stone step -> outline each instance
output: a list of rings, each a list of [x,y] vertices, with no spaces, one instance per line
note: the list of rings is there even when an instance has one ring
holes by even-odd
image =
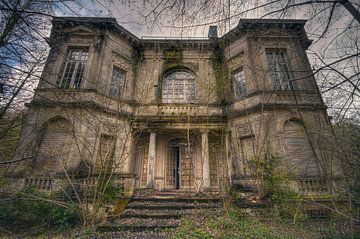
[[[160,210],[146,209],[134,209],[128,208],[124,210],[123,214],[137,214],[156,215],[163,214],[170,215],[179,216],[187,214],[190,214],[194,212],[194,210],[199,210],[197,209],[181,209],[177,210],[171,209],[173,210],[164,209]]]
[[[145,218],[138,218],[134,217],[136,218],[120,218],[116,219],[111,222],[113,225],[124,226],[137,225],[135,226],[145,225],[158,226],[171,225],[175,225],[179,224],[179,220],[178,219],[170,218],[161,219]]]
[[[202,203],[217,202],[221,202],[221,199],[219,198],[195,198],[177,197],[178,198],[168,197],[157,196],[147,197],[140,197],[136,196],[130,201],[135,202],[146,202],[144,201],[151,202],[179,202],[198,203]]]
[[[149,232],[162,230],[167,229],[173,229],[179,226],[177,225],[114,225],[110,224],[108,225],[104,225],[98,226],[96,230],[99,232],[114,232],[118,231],[137,232]]]
[[[157,211],[156,210],[157,214],[149,214],[133,213],[123,212],[125,213],[121,214],[120,218],[144,218],[161,219],[169,219],[173,218],[175,219],[179,219],[181,218],[181,214],[173,214],[175,213],[169,214],[170,213],[163,214],[163,213],[161,214]]]
[[[199,198],[219,198],[219,194],[218,191],[201,193],[198,193],[194,191],[182,190],[169,190],[163,191],[149,192],[140,190],[134,194],[135,196],[146,197],[156,196],[159,197],[177,197],[194,198],[192,197]]]
[[[268,207],[268,204],[266,203],[256,203],[240,202],[236,202],[235,205],[240,208],[264,208]]]
[[[161,237],[165,235],[163,234],[156,235],[157,232],[164,233],[163,229],[174,229],[180,224],[180,220],[183,215],[192,213],[199,210],[205,210],[204,213],[208,210],[221,207],[221,199],[217,196],[186,194],[177,192],[157,192],[140,195],[135,195],[127,205],[125,209],[121,215],[114,218],[107,223],[98,227],[97,230],[100,232],[126,233],[126,236],[118,238],[169,238],[167,237]]]
[[[129,239],[166,239],[171,238],[168,232],[155,231],[151,231],[147,230],[149,231],[139,231],[135,232],[127,231],[108,231],[102,232],[100,236],[97,236],[91,238],[93,239],[114,238]]]
[[[132,209],[144,209],[161,210],[165,209],[169,210],[173,210],[192,209],[211,208],[217,208],[220,206],[213,204],[204,204],[200,205],[188,204],[180,204],[176,205],[172,204],[161,204],[153,205],[139,204],[135,204],[129,203],[131,204],[128,204],[127,208]]]
[[[161,199],[159,200],[132,200],[127,204],[130,205],[164,205],[168,204],[177,205],[200,205],[198,206],[205,205],[218,205],[222,204],[218,201],[216,199],[215,201],[211,200],[200,201],[192,200],[183,200]]]
[[[175,228],[179,225],[180,221],[179,219],[171,218],[145,218],[131,217],[129,218],[119,218],[115,219],[104,225],[99,226],[97,229],[99,231],[118,231],[122,230],[126,231],[130,231],[134,232],[139,231],[158,230],[168,228]]]

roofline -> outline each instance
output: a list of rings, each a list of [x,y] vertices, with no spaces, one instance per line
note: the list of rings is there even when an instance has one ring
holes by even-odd
[[[295,23],[305,25],[305,23],[308,21],[305,19],[282,19],[264,18],[243,18],[239,20],[239,25],[241,25],[243,23],[275,23],[273,24],[278,23],[288,24]]]
[[[133,40],[137,41],[141,41],[140,40],[138,37],[122,26],[118,24],[116,19],[111,17],[53,17],[52,22],[69,22],[88,23],[108,23],[112,24],[115,28],[115,29],[119,30],[124,33]]]
[[[251,31],[255,30],[258,27],[265,30],[265,27],[272,28],[279,28],[287,30],[292,30],[296,29],[298,31],[299,35],[298,35],[301,39],[303,46],[306,50],[310,46],[312,41],[308,38],[304,27],[307,21],[308,20],[302,19],[283,19],[261,18],[243,18],[245,19],[240,19],[238,25],[220,37],[222,41],[228,40],[229,41],[233,41],[237,35]]]
[[[205,43],[205,44],[209,43],[214,42],[214,39],[206,38],[199,39],[193,38],[184,38],[172,39],[171,37],[155,38],[154,39],[141,37],[141,38],[138,37],[125,28],[118,24],[115,18],[109,17],[53,17],[52,23],[72,23],[70,22],[79,23],[106,24],[106,23],[110,24],[110,30],[112,26],[121,33],[124,34],[133,41],[140,43],[160,43],[167,44],[169,40],[183,43],[190,42]],[[243,18],[245,19],[240,19],[238,25],[222,36],[215,39],[217,39],[221,41],[225,40],[234,39],[234,37],[240,33],[244,33],[251,30],[250,27],[253,28],[257,26],[262,26],[275,27],[288,26],[288,27],[296,25],[301,27],[299,36],[302,37],[302,41],[304,42],[304,47],[306,48],[312,43],[307,37],[306,33],[304,29],[304,25],[306,24],[307,20],[303,19],[282,19],[260,18]]]

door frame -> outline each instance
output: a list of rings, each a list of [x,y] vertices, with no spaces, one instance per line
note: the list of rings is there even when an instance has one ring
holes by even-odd
[[[165,175],[164,179],[164,183],[165,189],[179,190],[182,188],[181,177],[181,137],[173,137],[168,139],[165,149],[166,149],[166,160],[164,163],[165,167],[164,168],[165,170],[164,175]],[[167,179],[168,163],[169,157],[172,157],[172,152],[173,154],[176,148],[177,150],[176,157],[174,161],[175,161],[174,170],[175,168],[175,182],[173,186],[171,186],[167,185]],[[171,140],[176,140],[179,142],[174,146],[170,144]]]

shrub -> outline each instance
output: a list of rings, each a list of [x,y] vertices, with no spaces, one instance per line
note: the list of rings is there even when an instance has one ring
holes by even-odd
[[[26,188],[17,193],[0,204],[0,221],[6,225],[19,225],[25,223],[28,225],[32,225],[47,228],[48,226],[57,230],[62,230],[70,228],[76,225],[80,221],[79,212],[79,207],[76,203],[58,202],[51,194],[44,192],[29,188]]]

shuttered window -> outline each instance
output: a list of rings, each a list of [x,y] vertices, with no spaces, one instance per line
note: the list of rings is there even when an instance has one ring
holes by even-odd
[[[254,137],[244,137],[246,138],[241,138],[239,139],[240,143],[240,151],[242,160],[244,175],[248,175],[251,174],[251,170],[252,170],[251,166],[255,156],[255,146]]]
[[[58,171],[63,169],[63,166],[66,167],[66,162],[70,149],[72,136],[71,132],[71,128],[67,120],[63,119],[56,119],[48,122],[45,128],[39,150],[39,157],[35,165],[36,168],[45,168],[51,171]]]
[[[115,144],[115,140],[114,136],[102,134],[100,137],[99,150],[98,152],[96,165],[98,169],[103,169],[110,170],[113,164],[114,150]]]
[[[300,122],[294,121],[287,121],[284,126],[284,131],[286,147],[287,158],[289,159],[289,170],[291,174],[298,175],[318,175],[320,172],[318,163],[316,162],[315,155],[312,148],[309,140],[305,132],[304,126]]]
[[[238,126],[237,131],[237,135],[238,141],[237,146],[236,153],[240,158],[240,162],[238,162],[242,165],[239,167],[243,169],[241,173],[245,175],[250,175],[254,169],[252,168],[254,165],[254,161],[256,154],[255,136],[253,132],[252,127],[250,124],[244,124],[246,125],[242,125]]]

